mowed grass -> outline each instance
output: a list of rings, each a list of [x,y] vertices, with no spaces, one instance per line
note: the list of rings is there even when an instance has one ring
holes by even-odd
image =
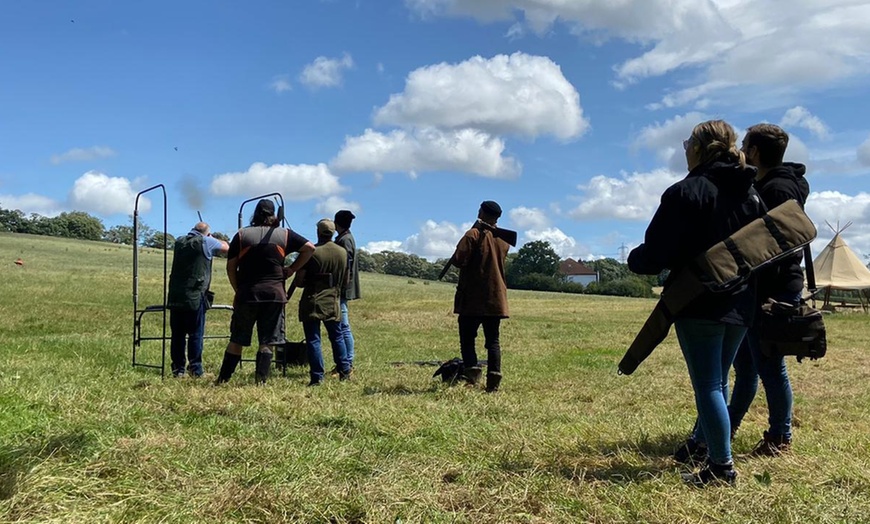
[[[780,459],[738,459],[739,486],[701,490],[684,486],[668,453],[688,432],[695,415],[688,375],[672,335],[632,377],[616,376],[616,363],[653,306],[654,301],[510,291],[511,318],[502,324],[504,383],[499,394],[443,385],[430,377],[435,368],[394,362],[441,360],[459,356],[451,285],[369,274],[362,277],[364,299],[351,303],[351,319],[357,341],[357,372],[352,383],[330,380],[322,388],[306,389],[307,369],[296,368],[258,388],[253,383],[253,365],[246,364],[227,386],[213,387],[210,380],[162,380],[155,370],[132,368],[132,252],[130,247],[0,233],[0,522],[653,522],[816,523],[870,521],[870,381],[867,315],[828,316],[830,355],[819,362],[789,363],[795,392],[795,451]],[[160,302],[162,255],[149,249],[141,257],[141,306]],[[766,427],[766,406],[760,393],[735,442],[735,453],[747,454]],[[216,373],[224,349],[221,340],[208,340],[205,352],[206,372]],[[221,304],[231,299],[221,260],[217,260],[213,287]],[[227,334],[228,313],[209,313],[210,334]],[[302,339],[293,301],[289,306],[288,339]],[[139,358],[159,363],[159,343],[144,343]],[[158,314],[146,326],[158,334]]]

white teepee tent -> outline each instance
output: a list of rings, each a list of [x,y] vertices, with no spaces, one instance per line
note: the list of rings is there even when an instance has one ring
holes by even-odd
[[[850,248],[842,238],[842,232],[851,225],[851,221],[842,228],[835,229],[828,224],[834,233],[834,237],[816,258],[813,262],[816,285],[819,290],[824,290],[825,304],[829,302],[831,290],[850,290],[861,291],[870,289],[870,271]]]

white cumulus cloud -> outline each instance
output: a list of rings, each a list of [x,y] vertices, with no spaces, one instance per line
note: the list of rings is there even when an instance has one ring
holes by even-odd
[[[271,89],[277,93],[281,93],[292,90],[292,85],[287,75],[279,75],[274,77],[272,81],[269,85],[270,89]]]
[[[633,144],[633,148],[642,148],[653,152],[660,161],[665,162],[671,170],[679,172],[686,169],[686,161],[682,143],[689,136],[696,125],[709,119],[705,114],[698,112],[691,112],[684,115],[678,115],[661,123],[657,122],[642,129]]]
[[[391,172],[405,172],[413,174],[436,171],[453,171],[473,174],[490,178],[512,178],[518,176],[522,165],[512,157],[503,155],[505,148],[504,140],[473,129],[447,131],[429,128],[411,131],[395,130],[385,134],[369,129],[360,136],[346,138],[344,145],[329,165],[338,172],[355,172],[364,171],[380,173]]]
[[[581,253],[588,253],[588,249],[579,245],[575,239],[556,227],[551,227],[542,229],[532,229],[524,232],[523,239],[521,244],[539,240],[548,242],[557,254],[563,259],[570,257],[577,259],[582,256]]]
[[[813,253],[816,257],[834,235],[827,223],[834,227],[843,227],[852,222],[851,226],[843,232],[843,237],[851,248],[860,254],[870,254],[870,194],[862,192],[853,195],[842,193],[838,191],[823,191],[810,193],[806,205],[806,211],[809,217],[815,222],[818,229],[819,236],[812,246]]]
[[[419,68],[408,75],[404,92],[392,95],[387,104],[375,111],[375,125],[392,125],[404,127],[434,127],[444,129],[479,129],[495,135],[510,134],[532,137],[548,134],[564,139],[578,137],[588,129],[590,123],[584,118],[577,90],[563,75],[560,67],[547,57],[534,56],[518,52],[511,55],[498,55],[489,59],[477,56],[457,64],[442,63]]]
[[[614,66],[616,84],[624,85],[677,70],[691,70],[694,81],[684,88],[663,96],[660,106],[676,106],[699,101],[734,86],[764,86],[769,96],[774,90],[786,93],[805,88],[824,87],[865,74],[870,58],[870,36],[866,22],[870,17],[870,3],[851,0],[803,0],[786,3],[757,0],[623,0],[610,2],[589,0],[404,0],[409,9],[423,17],[444,16],[467,16],[486,22],[520,23],[543,36],[557,23],[568,26],[572,33],[599,41],[614,37],[638,46],[635,55]]]
[[[809,112],[804,106],[797,106],[787,110],[782,119],[779,125],[785,128],[796,127],[804,128],[820,139],[825,140],[830,138],[830,131],[826,124],[818,117]]]
[[[122,177],[112,177],[96,171],[88,171],[75,181],[69,194],[68,201],[70,207],[77,210],[104,215],[121,214],[132,214],[134,208],[137,191],[133,189],[131,181]],[[140,200],[139,209],[144,212],[150,210],[151,202],[143,196]]]
[[[356,215],[360,209],[360,203],[348,201],[341,197],[336,195],[332,195],[321,201],[315,206],[315,210],[318,214],[328,218],[333,218],[336,212],[344,209],[352,211]]]
[[[510,210],[508,214],[511,224],[518,229],[524,230],[529,229],[543,230],[550,226],[550,221],[545,212],[538,208],[529,208],[522,206]]]
[[[567,214],[578,220],[602,219],[616,219],[642,221],[650,219],[658,206],[661,195],[667,188],[684,177],[666,169],[658,169],[647,173],[624,174],[617,178],[600,175],[594,177],[586,184],[578,186],[582,192],[577,206]]]
[[[214,177],[210,185],[212,194],[220,196],[242,196],[275,192],[281,192],[287,201],[301,201],[334,195],[346,190],[340,183],[338,177],[331,173],[328,167],[324,164],[311,165],[305,164],[294,165],[290,164],[279,164],[267,165],[261,161],[251,165],[247,171],[225,173]]]
[[[34,213],[44,216],[50,217],[59,214],[64,208],[63,204],[49,197],[33,193],[29,193],[21,195],[0,194],[0,208],[7,210],[18,210],[27,215]]]
[[[317,57],[312,63],[305,66],[299,77],[299,81],[306,86],[312,89],[337,87],[342,84],[344,71],[353,68],[354,64],[353,60],[350,54],[345,53],[341,58],[330,58],[323,56]]]
[[[807,164],[810,159],[810,153],[808,148],[804,142],[794,134],[789,134],[789,142],[784,157],[784,161],[789,162],[793,162]]]
[[[50,160],[52,164],[57,165],[63,163],[71,162],[88,161],[115,156],[118,153],[108,146],[93,146],[86,148],[74,148],[60,154],[52,155]]]
[[[404,252],[402,246],[402,241],[394,240],[396,241],[376,241],[367,243],[362,249],[370,253],[378,253],[387,251],[398,252]]]

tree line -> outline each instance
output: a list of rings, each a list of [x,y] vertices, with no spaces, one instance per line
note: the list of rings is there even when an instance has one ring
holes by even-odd
[[[654,297],[652,288],[662,285],[667,274],[655,276],[638,276],[631,272],[626,265],[612,258],[583,262],[598,273],[599,281],[585,285],[568,281],[565,276],[559,273],[560,258],[548,241],[534,241],[525,244],[515,253],[507,255],[505,271],[508,287],[514,289],[638,297]],[[432,262],[416,255],[391,251],[371,253],[361,249],[359,256],[359,269],[363,271],[430,280],[436,280],[449,259],[442,259]],[[443,279],[448,282],[458,282],[458,268],[451,267]]]
[[[116,225],[106,229],[100,219],[85,212],[78,211],[64,212],[54,217],[47,217],[34,213],[26,216],[21,210],[11,210],[0,207],[0,231],[97,241],[133,245],[133,233],[132,216],[128,225]],[[175,237],[152,228],[140,220],[139,227],[138,243],[144,247],[171,249],[175,242]],[[229,241],[227,235],[217,232],[212,235],[221,240]]]

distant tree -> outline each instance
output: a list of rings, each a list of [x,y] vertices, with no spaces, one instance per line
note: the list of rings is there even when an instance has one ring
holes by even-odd
[[[529,275],[543,275],[547,277],[555,277],[559,266],[560,258],[555,251],[547,241],[537,241],[529,242],[522,246],[518,252],[516,257],[510,262],[510,269],[507,275],[508,285],[514,285]]]
[[[51,219],[57,223],[57,228],[64,237],[88,240],[100,240],[104,233],[104,227],[101,220],[87,213],[79,211],[61,213],[58,217]]]
[[[447,263],[449,259],[445,258],[437,259],[436,262],[431,264],[431,280],[436,280]],[[451,266],[445,275],[443,279],[444,282],[457,283],[459,279],[459,269],[455,266]]]
[[[627,264],[623,264],[612,258],[604,258],[606,259],[594,260],[583,263],[591,269],[598,272],[599,276],[599,282],[603,283],[634,276],[637,276],[629,270]]]
[[[228,243],[231,241],[231,238],[227,235],[221,232],[213,232],[212,235],[215,238],[219,240],[224,241]]]
[[[364,272],[378,272],[376,266],[375,257],[370,253],[363,249],[357,250],[358,267],[359,271]]]
[[[415,278],[424,278],[427,272],[429,262],[424,259],[416,255],[411,255],[403,253],[387,251],[382,254],[385,256],[383,268],[386,274]]]
[[[145,239],[142,245],[148,247],[166,249],[173,249],[175,242],[175,237],[171,234],[166,234],[164,238],[164,232],[160,231],[152,233],[149,237]]]
[[[118,244],[125,244],[129,245],[133,243],[133,230],[132,226],[124,225],[116,225],[108,229],[104,232],[103,239],[105,241]]]
[[[6,209],[0,207],[0,231],[4,231],[18,233],[24,232],[24,229],[28,220],[26,216],[22,211]]]

